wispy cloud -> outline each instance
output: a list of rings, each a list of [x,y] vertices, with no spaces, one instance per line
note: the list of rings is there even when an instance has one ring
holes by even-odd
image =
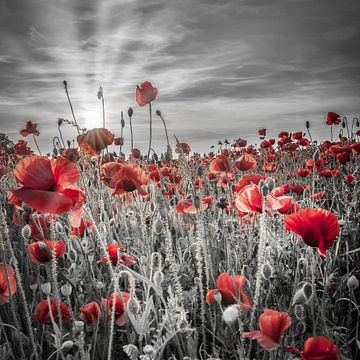
[[[149,79],[160,91],[154,106],[162,110],[169,123],[169,131],[193,144],[195,150],[204,151],[219,138],[245,136],[255,141],[257,127],[267,126],[275,133],[283,128],[291,130],[303,129],[305,120],[312,120],[314,133],[320,137],[324,131],[323,116],[330,109],[350,116],[359,112],[360,74],[360,31],[357,21],[360,11],[360,3],[355,0],[348,1],[346,6],[340,2],[324,0],[275,0],[270,3],[258,0],[232,0],[221,2],[213,0],[149,0],[145,2],[138,0],[78,0],[29,0],[2,0],[0,4],[0,128],[16,138],[18,131],[26,120],[38,121],[43,136],[39,139],[43,146],[49,148],[49,136],[55,135],[57,117],[70,117],[61,81],[67,79],[79,122],[85,127],[101,126],[101,106],[96,96],[99,85],[104,88],[108,126],[114,133],[119,133],[119,114],[130,106],[134,107],[135,136],[138,146],[145,146],[148,134],[146,109],[136,106],[134,99],[135,85]],[[163,129],[156,123],[154,144],[163,150]],[[65,136],[74,137],[73,129],[67,129]]]

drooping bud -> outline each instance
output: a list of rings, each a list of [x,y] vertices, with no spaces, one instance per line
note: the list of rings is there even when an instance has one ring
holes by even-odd
[[[159,288],[163,282],[164,278],[164,275],[162,271],[157,270],[154,274],[153,279],[154,282]]]
[[[160,117],[162,115],[160,110],[156,110],[156,115]]]
[[[272,276],[273,270],[271,266],[268,264],[266,263],[262,265],[261,269],[261,273],[264,279],[268,279]]]
[[[66,341],[62,344],[61,349],[65,350],[69,350],[73,347],[74,343],[73,341],[69,340]]]
[[[131,296],[127,303],[127,309],[130,313],[134,314],[134,315],[139,313],[140,309],[140,304],[138,300],[133,296]]]
[[[133,113],[133,109],[130,107],[129,106],[128,112],[128,116],[131,117],[132,117]]]

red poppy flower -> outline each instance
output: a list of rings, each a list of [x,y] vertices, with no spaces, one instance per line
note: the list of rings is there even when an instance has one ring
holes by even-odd
[[[101,310],[99,305],[94,301],[93,301],[80,308],[80,319],[88,323],[91,323],[95,325],[99,322],[102,316]]]
[[[308,139],[304,138],[303,138],[299,140],[298,144],[302,146],[307,147],[310,145],[310,141]]]
[[[324,198],[326,196],[326,192],[325,191],[321,191],[316,193],[315,192],[312,196],[312,199],[317,200]]]
[[[134,159],[140,159],[141,155],[141,153],[139,149],[135,148],[133,150],[132,148],[131,154],[131,158]]]
[[[337,125],[341,122],[340,115],[334,112],[328,112],[327,117],[326,124],[329,125]]]
[[[73,185],[79,180],[79,172],[73,163],[68,160],[63,158],[59,158],[55,160],[49,160],[43,157],[33,156],[20,160],[13,173],[16,179],[22,186],[20,189],[14,190],[11,192],[17,200],[25,202],[34,209],[47,213],[63,213],[71,210],[78,209],[82,206],[85,196],[83,190]]]
[[[236,192],[240,192],[245,186],[252,184],[258,185],[261,180],[265,178],[262,175],[258,174],[244,174],[240,179],[235,185],[234,191]]]
[[[125,306],[130,298],[130,294],[122,291],[121,294],[117,292],[115,297],[115,293],[111,294],[108,300],[103,301],[103,307],[108,310],[107,311],[109,317],[111,316],[113,307],[114,305],[114,297],[115,299],[115,321],[118,326],[124,326],[126,321],[125,316]]]
[[[0,262],[0,305],[4,304],[9,302],[9,298],[14,294],[15,294],[17,288],[16,283],[14,271],[11,265],[6,265],[6,269],[4,264]]]
[[[240,139],[235,140],[235,142],[231,145],[234,147],[246,147],[247,143],[247,140],[239,138]]]
[[[296,132],[292,134],[292,138],[295,140],[299,140],[302,139],[303,134],[300,130],[299,132]]]
[[[231,167],[229,162],[226,156],[220,155],[220,156],[216,158],[211,160],[209,167],[210,172],[215,173],[228,173],[231,171]]]
[[[360,142],[359,142],[352,144],[350,147],[353,154],[360,154]]]
[[[271,143],[269,141],[265,140],[263,140],[260,144],[260,148],[263,149],[269,148],[271,147]]]
[[[30,121],[28,121],[25,126],[25,129],[21,130],[20,133],[23,137],[25,137],[31,134],[33,134],[35,136],[39,136],[40,133],[39,132],[37,129],[37,124],[33,123]]]
[[[136,90],[136,99],[137,103],[141,106],[144,106],[148,104],[153,101],[156,97],[158,92],[156,88],[152,86],[151,82],[147,81],[146,81],[141,84],[142,85],[137,85]]]
[[[77,163],[78,159],[79,161],[80,156],[78,151],[77,148],[68,148],[63,152],[61,156],[74,163]]]
[[[281,214],[285,215],[290,214],[296,212],[298,212],[301,208],[300,204],[299,204],[295,202],[294,201],[291,196],[280,196],[276,199],[280,202],[281,206],[281,207],[276,210]]]
[[[113,175],[108,185],[110,188],[115,189],[113,195],[117,194],[121,195],[127,192],[132,192],[136,190],[142,195],[147,195],[145,188],[148,182],[148,177],[143,169],[134,165],[127,164],[121,166],[119,170]]]
[[[285,225],[287,230],[291,231],[300,236],[306,244],[312,247],[317,247],[320,255],[326,256],[326,252],[332,245],[339,233],[339,224],[336,216],[328,210],[316,208],[310,208],[299,211],[298,213],[287,216],[284,220]]]
[[[44,241],[39,241],[29,244],[28,248],[30,259],[34,264],[40,264],[45,263],[50,261],[52,257],[53,244],[51,240]],[[58,258],[62,256],[66,251],[66,246],[63,241],[59,240],[60,241],[55,241],[55,257]]]
[[[124,250],[124,248],[122,245],[112,244],[108,246],[108,252],[111,263],[112,262],[115,266],[118,262],[118,256],[119,250]],[[121,264],[128,266],[130,266],[136,264],[136,259],[132,256],[127,254],[123,254],[120,259]],[[103,258],[98,261],[98,263],[103,263],[107,261],[105,256]]]
[[[114,145],[118,146],[122,146],[124,143],[124,138],[122,137],[116,137],[118,138],[114,138]]]
[[[202,210],[206,210],[209,206],[207,202],[205,202],[202,198],[201,202],[200,209],[196,208],[194,204],[193,199],[181,199],[176,206],[176,211],[178,214],[182,214],[186,213],[187,214],[195,214],[199,211]]]
[[[307,339],[304,345],[303,351],[291,346],[292,347],[285,347],[285,352],[294,352],[301,356],[302,360],[340,360],[340,355],[339,350],[335,344],[330,340],[326,337],[322,336],[312,337]]]
[[[259,325],[260,331],[254,331],[243,333],[242,336],[244,338],[248,338],[257,340],[258,344],[267,351],[271,351],[275,350],[279,347],[281,338],[285,331],[290,327],[291,323],[291,318],[287,313],[283,312],[279,312],[274,310],[267,309],[259,316]]]
[[[85,233],[85,229],[86,230],[89,232],[95,231],[94,230],[94,224],[89,220],[84,221],[82,218],[79,227],[73,227],[72,231],[71,231],[70,235],[75,236],[82,237],[80,238],[84,237]]]
[[[78,135],[77,140],[81,151],[89,155],[90,156],[94,156],[99,155],[102,150],[113,143],[115,136],[108,130],[104,128],[94,128],[81,135]]]
[[[60,313],[62,321],[68,321],[72,320],[72,316],[69,307],[64,303],[60,301],[55,300],[54,298],[50,298],[50,307],[47,299],[43,300],[36,305],[34,312],[34,319],[38,322],[45,324],[52,324],[51,319],[50,310],[55,323],[59,318],[57,307],[58,303],[60,308]]]
[[[266,130],[267,129],[263,128],[258,130],[258,134],[261,136],[266,136]]]
[[[351,174],[348,175],[345,175],[344,178],[346,183],[350,185],[353,185],[357,178],[355,178],[357,177]]]
[[[178,143],[176,146],[175,152],[178,154],[182,153],[181,152],[181,150],[184,154],[189,155],[189,154],[191,150],[190,146],[187,143],[183,142],[182,143]]]
[[[236,208],[241,212],[245,213],[256,212],[262,212],[262,196],[259,189],[258,185],[253,184],[245,186],[237,195],[236,193],[235,204]],[[266,203],[267,211],[271,214],[274,210],[281,209],[282,205],[279,200],[278,200],[271,194],[266,195]]]
[[[304,178],[311,175],[311,171],[308,171],[310,170],[303,168],[301,168],[297,170],[297,175],[300,177]]]
[[[27,146],[27,142],[23,140],[18,140],[17,144],[15,144],[14,150],[14,154],[17,156],[27,156],[32,154],[33,152],[33,150],[29,147]]]
[[[243,290],[242,290],[246,283],[246,278],[241,275],[230,276],[224,272],[219,275],[217,279],[216,284],[218,288],[208,291],[206,298],[206,302],[210,304],[215,301],[215,295],[220,292],[222,301],[225,305],[237,304],[240,302],[240,307],[241,311],[249,311],[252,307],[252,302],[248,294]]]
[[[240,157],[240,158],[235,164],[234,166],[239,170],[242,171],[247,171],[252,170],[256,168],[257,162],[253,155],[249,154],[245,154]]]

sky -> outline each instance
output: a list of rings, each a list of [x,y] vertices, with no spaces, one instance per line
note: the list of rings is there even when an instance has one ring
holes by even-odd
[[[174,134],[182,141],[188,142],[194,151],[205,152],[219,140],[245,138],[250,142],[258,142],[257,130],[266,127],[270,136],[275,136],[281,130],[297,131],[305,129],[305,122],[309,119],[313,138],[329,137],[329,128],[324,125],[327,112],[334,111],[351,119],[360,115],[360,0],[350,0],[157,0],[0,0],[0,132],[8,134],[12,140],[21,139],[19,132],[27,121],[36,122],[41,133],[38,140],[41,148],[47,151],[51,148],[52,138],[57,135],[57,118],[72,118],[62,83],[66,79],[79,126],[89,129],[102,126],[102,105],[97,96],[99,85],[103,87],[106,112],[106,127],[116,135],[120,135],[120,111],[125,113],[125,151],[130,145],[127,110],[130,106],[134,109],[133,124],[135,146],[145,151],[148,142],[149,108],[137,106],[134,96],[136,85],[148,79],[158,90],[158,95],[153,104],[153,110],[160,110],[166,120],[172,143]],[[161,120],[154,114],[154,149],[159,153],[167,149]],[[71,140],[76,136],[75,129],[63,124],[64,137]]]

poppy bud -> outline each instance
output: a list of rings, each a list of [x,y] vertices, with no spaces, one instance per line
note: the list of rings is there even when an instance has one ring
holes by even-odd
[[[55,226],[56,232],[62,233],[64,229],[63,230],[63,226],[60,222],[56,222]]]
[[[306,121],[306,128],[309,129],[310,127],[310,122],[308,121]]]
[[[77,332],[78,333],[83,331],[84,329],[84,322],[82,321],[76,321],[74,322],[75,332]]]
[[[51,284],[50,282],[46,282],[46,283],[41,284],[41,288],[42,292],[46,295],[49,295],[51,291]]]
[[[161,220],[160,219],[156,219],[153,226],[153,230],[155,234],[160,235],[162,233],[163,229],[163,224]]]
[[[144,354],[147,355],[151,356],[153,355],[155,351],[152,345],[147,344],[147,345],[144,346],[143,349]]]
[[[131,296],[127,303],[127,308],[129,312],[135,315],[136,314],[140,311],[140,306],[139,302],[135,297]]]
[[[104,283],[100,281],[99,280],[96,284],[97,289],[101,289],[104,288]]]
[[[346,124],[344,120],[342,122],[342,128],[345,128],[346,126]]]
[[[305,283],[303,287],[303,291],[306,298],[308,300],[312,297],[313,291],[312,285],[309,283]]]
[[[268,264],[266,263],[262,265],[261,269],[261,273],[264,279],[269,279],[271,276],[273,271],[271,266]]]
[[[132,117],[133,113],[133,109],[130,107],[129,106],[128,112],[128,116],[131,117]]]
[[[304,319],[303,318],[305,314],[305,309],[303,305],[299,304],[297,304],[294,309],[295,315],[298,320]]]
[[[160,206],[159,209],[159,213],[161,217],[161,218],[165,219],[167,215],[167,208],[164,206]]]
[[[69,140],[67,140],[67,144],[70,149],[71,146],[71,141]]]
[[[62,118],[58,118],[58,127],[60,127],[62,125],[63,121],[63,119]]]
[[[199,196],[195,196],[194,199],[194,204],[195,208],[199,209],[201,205],[201,201]]]
[[[269,191],[269,189],[268,185],[264,182],[263,186],[260,187],[260,191],[262,195],[263,197],[264,195],[264,197],[268,195]]]
[[[31,285],[30,283],[30,288],[32,291],[36,291],[38,286],[38,284],[36,283],[32,283]]]
[[[306,330],[306,324],[302,321],[300,322],[296,325],[296,332],[298,335],[303,334]]]
[[[200,176],[204,175],[203,174],[203,169],[200,165],[197,170],[197,174]]]
[[[347,280],[347,286],[349,289],[350,290],[356,290],[359,286],[359,282],[357,278],[353,275]]]
[[[360,124],[359,119],[356,119],[356,126],[359,127],[360,127]]]
[[[222,315],[223,320],[229,325],[230,325],[233,323],[238,319],[239,315],[239,306],[237,305],[231,305],[226,308]]]
[[[270,178],[267,184],[268,187],[270,192],[272,191],[275,185],[275,182],[273,178]]]
[[[21,231],[23,238],[28,239],[30,238],[31,234],[31,229],[29,225],[25,225],[22,229]]]
[[[68,284],[63,285],[60,290],[61,290],[61,292],[63,296],[68,297],[70,296],[72,292],[72,288],[70,284],[66,283]]]
[[[67,86],[67,81],[65,80],[64,79],[63,84],[66,88]]]
[[[160,287],[163,282],[164,278],[164,276],[163,272],[162,272],[158,270],[154,273],[153,280],[156,285]]]
[[[156,115],[160,117],[162,115],[160,110],[156,110]]]
[[[227,205],[227,203],[226,198],[222,197],[219,199],[219,206],[221,209],[225,209]]]
[[[128,344],[124,346],[123,345],[123,349],[127,356],[131,359],[137,359],[139,356],[139,352],[138,347],[132,344]],[[149,346],[152,347],[151,345],[146,345],[143,349],[144,353],[145,352],[145,348]],[[144,356],[143,356],[142,359],[146,357]],[[149,359],[151,358],[149,357],[148,357]]]
[[[103,96],[102,91],[102,87],[100,87],[98,92],[97,95],[98,99],[101,99]]]
[[[61,349],[66,350],[70,350],[73,346],[74,345],[73,341],[69,340],[66,341],[62,344]]]
[[[320,156],[320,155],[319,151],[316,151],[313,156],[313,158],[315,162],[315,163],[319,160]]]

